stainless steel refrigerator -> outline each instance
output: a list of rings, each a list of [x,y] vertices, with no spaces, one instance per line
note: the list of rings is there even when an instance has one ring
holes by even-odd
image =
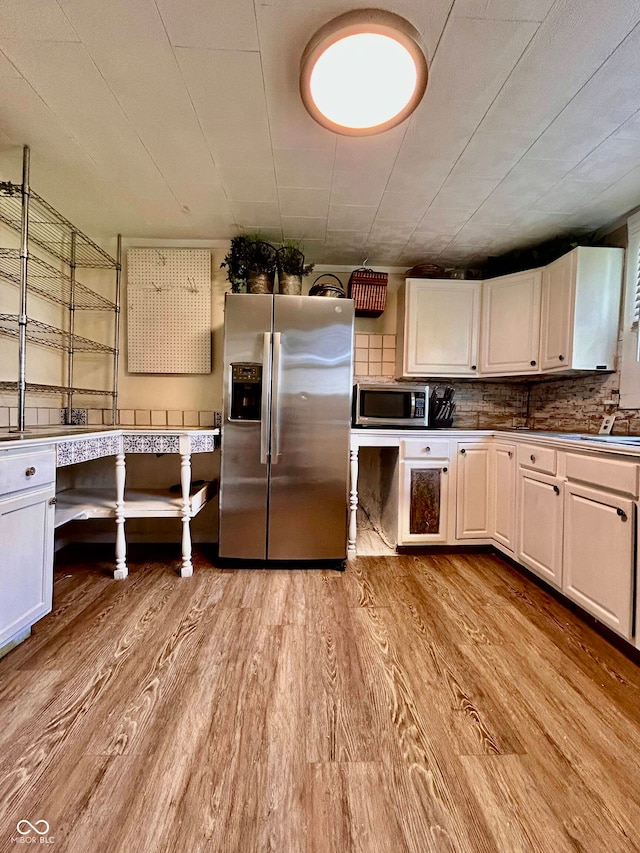
[[[227,294],[225,299],[222,441],[220,488],[219,555],[224,558],[285,561],[342,560],[346,558],[354,305],[351,299],[280,295]]]

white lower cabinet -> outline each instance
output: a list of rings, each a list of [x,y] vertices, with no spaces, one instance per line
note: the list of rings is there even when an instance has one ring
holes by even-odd
[[[489,444],[466,443],[458,443],[457,450],[456,504],[457,508],[456,519],[456,539],[485,539],[491,537],[493,524],[491,477],[491,452]]]
[[[54,483],[44,487],[19,491],[0,499],[0,648],[25,631],[52,608],[54,520]]]
[[[560,589],[562,585],[562,563],[563,507],[562,499],[563,481],[555,477],[521,468],[519,476],[518,525],[518,541],[517,560],[543,579]]]
[[[602,491],[569,483],[565,486],[564,563],[563,591],[566,595],[609,627],[627,639],[632,636],[633,624],[634,561],[635,539],[635,507],[633,501]]]
[[[493,447],[493,459],[494,505],[492,538],[509,551],[514,552],[515,548],[516,490],[516,473],[517,469],[516,450],[514,445],[496,443]]]
[[[446,544],[448,535],[449,479],[449,460],[433,460],[431,461],[401,461],[400,466],[400,478],[398,528],[398,545],[424,544]]]

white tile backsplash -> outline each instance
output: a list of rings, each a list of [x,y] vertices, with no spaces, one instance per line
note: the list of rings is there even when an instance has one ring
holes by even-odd
[[[355,335],[356,344],[354,355],[354,372],[356,376],[382,377],[386,379],[395,376],[396,344],[396,335],[369,334],[359,333]]]

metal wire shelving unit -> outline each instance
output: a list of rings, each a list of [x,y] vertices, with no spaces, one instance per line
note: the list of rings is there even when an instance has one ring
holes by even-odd
[[[59,395],[68,393],[70,389],[66,386],[58,386],[33,383],[26,383],[26,389],[27,393],[36,393],[46,395]],[[74,394],[85,396],[113,396],[115,392],[102,390],[78,388],[71,389]],[[0,392],[9,393],[18,391],[18,382],[0,381]]]
[[[26,341],[67,352],[71,349],[77,352],[96,352],[113,353],[115,348],[77,335],[72,335],[66,331],[27,317]],[[19,316],[10,314],[0,314],[0,334],[11,337],[19,337]]]
[[[24,430],[26,394],[61,394],[67,397],[67,422],[71,423],[74,394],[112,397],[112,423],[117,424],[118,351],[121,271],[121,238],[118,234],[116,259],[111,256],[30,188],[30,151],[26,145],[23,150],[23,172],[21,184],[0,181],[0,222],[20,233],[21,241],[20,250],[0,248],[0,277],[20,288],[20,314],[0,314],[0,335],[18,338],[18,382],[0,382],[0,392],[18,392],[18,431]],[[61,386],[26,382],[26,365],[27,343],[33,343],[65,352],[67,356],[67,385]],[[74,357],[76,352],[108,353],[113,357],[112,389],[87,389],[77,387],[74,382]],[[89,311],[111,311],[114,315],[114,343],[113,347],[75,335],[75,314],[76,310]],[[31,293],[68,309],[68,329],[61,329],[33,319],[27,312],[28,297]],[[115,298],[112,302],[76,280],[76,268],[113,270],[115,274]],[[68,267],[68,272],[60,270],[29,252],[29,245],[36,245]]]
[[[75,289],[74,295],[75,310],[108,311],[115,311],[115,304],[77,281],[73,282],[70,274],[57,269],[34,255],[30,255],[29,260],[28,287],[30,291],[49,301],[65,306],[71,304],[72,290]],[[19,250],[0,248],[0,277],[20,287],[21,261]]]

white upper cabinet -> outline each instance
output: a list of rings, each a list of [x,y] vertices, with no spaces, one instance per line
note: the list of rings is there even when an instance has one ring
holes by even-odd
[[[540,312],[542,270],[532,270],[485,281],[483,285],[482,308],[482,325],[480,371],[483,374],[502,375],[520,375],[540,372],[539,359]]]
[[[527,375],[551,372],[614,371],[618,335],[624,249],[603,247],[579,247],[546,267],[482,281],[407,279],[398,294],[398,338],[396,375],[400,378],[431,377],[493,377]]]
[[[624,250],[616,248],[596,247],[579,247],[544,268],[542,282],[541,365],[542,371],[614,370],[617,344]]]
[[[433,377],[476,376],[478,372],[478,349],[481,281],[468,281],[421,279],[407,279],[398,295],[398,324],[397,377]]]

